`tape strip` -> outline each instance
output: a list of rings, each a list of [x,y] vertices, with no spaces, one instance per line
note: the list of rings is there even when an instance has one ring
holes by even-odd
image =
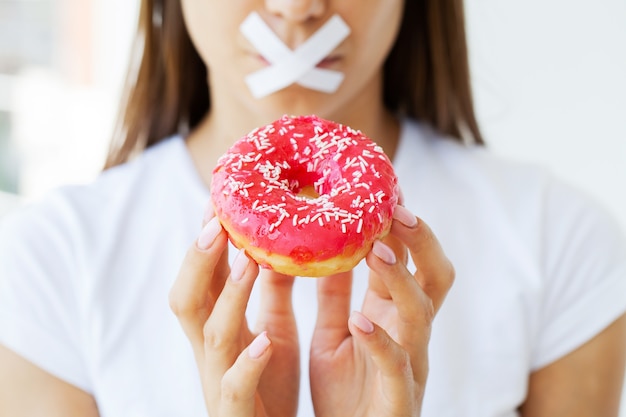
[[[257,12],[252,12],[240,26],[241,32],[271,65],[247,76],[245,80],[253,96],[257,98],[261,98],[287,87],[293,83],[297,83],[307,88],[327,93],[332,93],[336,91],[343,80],[344,74],[338,71],[316,68],[317,64],[322,60],[349,35],[350,29],[340,16],[334,15],[314,34],[294,51],[290,50],[262,19]]]
[[[240,28],[245,37],[254,45],[257,50],[268,62],[272,63],[281,62],[290,56],[292,52],[271,30],[257,13],[253,12],[246,19],[242,24]],[[305,87],[329,93],[335,92],[339,85],[343,80],[343,74],[337,71],[315,68],[315,67],[300,77],[297,83]]]

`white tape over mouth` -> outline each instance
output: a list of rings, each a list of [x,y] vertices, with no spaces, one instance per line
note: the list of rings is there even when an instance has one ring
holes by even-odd
[[[296,83],[310,89],[326,93],[334,93],[339,87],[344,78],[344,74],[338,71],[315,67],[318,63],[328,56],[350,33],[350,29],[339,15],[334,15],[316,32],[306,41],[296,49],[292,51],[271,29],[256,12],[252,12],[240,26],[240,31],[257,50],[271,65],[247,76],[245,80],[252,94],[256,98],[264,97]]]

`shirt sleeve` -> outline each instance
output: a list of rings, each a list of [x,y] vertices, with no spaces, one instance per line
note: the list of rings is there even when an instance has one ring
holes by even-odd
[[[21,209],[4,219],[0,226],[0,343],[46,371],[86,391],[91,392],[88,374],[85,364],[84,336],[82,330],[80,309],[77,253],[79,252],[74,238],[76,234],[71,222],[67,207],[57,198],[35,206]]]
[[[543,244],[542,256],[546,283],[538,332],[531,364],[533,369],[539,369],[566,355],[590,340],[626,312],[626,244],[623,231],[605,209],[594,204],[580,192],[564,184],[553,182],[546,190]]]

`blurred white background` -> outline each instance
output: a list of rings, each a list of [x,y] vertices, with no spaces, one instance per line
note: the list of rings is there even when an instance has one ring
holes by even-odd
[[[546,165],[567,181],[585,190],[608,208],[626,229],[626,0],[549,0],[504,1],[500,0],[466,0],[471,60],[478,115],[489,146],[505,156]],[[100,171],[113,125],[137,14],[137,2],[128,0],[0,0],[0,190],[19,194],[24,200],[32,199],[63,183],[88,181]]]
[[[89,181],[100,171],[113,127],[137,18],[138,2],[126,0],[0,0],[0,190],[18,193],[25,199],[35,199],[60,184]]]
[[[489,144],[495,151],[515,158],[533,161],[549,166],[563,178],[592,194],[614,213],[626,230],[626,0],[604,0],[597,2],[578,0],[528,0],[524,1],[466,0],[473,75],[479,118]]]

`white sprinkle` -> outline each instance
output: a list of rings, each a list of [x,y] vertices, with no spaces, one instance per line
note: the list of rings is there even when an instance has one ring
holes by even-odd
[[[356,232],[359,233],[361,233],[362,228],[363,224],[363,220],[364,219],[360,218],[358,224]]]

